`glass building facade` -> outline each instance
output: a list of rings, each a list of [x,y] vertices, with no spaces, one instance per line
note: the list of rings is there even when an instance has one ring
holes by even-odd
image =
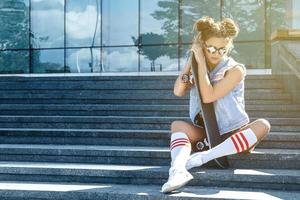
[[[161,71],[180,71],[185,62],[185,54],[191,43],[193,37],[192,26],[197,19],[205,15],[211,16],[217,20],[227,17],[234,19],[239,25],[241,31],[235,42],[235,47],[231,55],[238,61],[244,63],[250,68],[270,68],[270,34],[279,27],[294,28],[300,28],[300,2],[296,0],[0,0],[0,73],[4,74],[11,73],[86,73],[109,72],[138,72]]]

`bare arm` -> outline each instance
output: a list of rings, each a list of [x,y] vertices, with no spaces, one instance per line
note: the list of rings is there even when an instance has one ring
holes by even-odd
[[[243,68],[242,67],[238,65],[227,71],[225,75],[224,79],[213,85],[211,83],[208,76],[204,54],[202,50],[202,48],[196,47],[194,47],[193,50],[196,56],[195,57],[197,61],[198,65],[198,75],[201,95],[204,103],[210,103],[215,101],[220,98],[224,97],[226,95],[243,79],[244,73],[245,73]]]
[[[179,97],[185,96],[186,92],[191,88],[193,84],[189,82],[185,83],[182,82],[181,77],[184,74],[191,74],[191,64],[190,60],[189,60],[183,69],[180,73],[175,82],[174,87],[174,95],[178,96]]]
[[[220,98],[224,97],[226,95],[232,90],[233,90],[236,85],[243,79],[243,74],[244,72],[242,67],[238,65],[227,71],[225,75],[224,79],[223,79],[214,85],[212,86],[208,77],[206,71],[202,73],[199,73],[200,86],[201,94],[203,98],[203,103],[208,103],[213,102]]]

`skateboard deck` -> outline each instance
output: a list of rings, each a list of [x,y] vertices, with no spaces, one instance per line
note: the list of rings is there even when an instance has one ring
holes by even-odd
[[[198,66],[197,62],[195,58],[194,52],[192,52],[191,57],[191,65],[194,78],[194,82],[197,90],[200,101],[200,107],[202,112],[202,116],[205,127],[207,140],[208,141],[208,145],[210,149],[214,147],[223,142],[221,136],[219,132],[215,114],[214,107],[213,103],[203,103],[201,95],[199,82],[198,77]],[[226,157],[219,157],[221,158],[214,159],[214,161],[219,167],[224,168],[228,168],[228,162]]]

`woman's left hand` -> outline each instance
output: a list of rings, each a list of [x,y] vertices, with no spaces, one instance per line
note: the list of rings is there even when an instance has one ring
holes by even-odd
[[[195,43],[197,44],[193,44],[191,50],[192,51],[194,52],[195,58],[198,64],[198,67],[201,67],[206,69],[206,63],[204,53],[202,48],[199,43]]]

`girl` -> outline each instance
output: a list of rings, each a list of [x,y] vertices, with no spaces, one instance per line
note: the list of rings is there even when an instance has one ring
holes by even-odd
[[[270,123],[264,119],[259,119],[249,124],[249,117],[245,111],[244,98],[244,81],[246,73],[245,66],[237,62],[227,55],[233,49],[233,40],[237,35],[239,30],[234,21],[228,18],[216,23],[212,18],[206,16],[198,20],[193,26],[198,32],[193,42],[191,50],[194,54],[198,65],[198,72],[201,95],[204,103],[208,103],[213,102],[218,126],[223,142],[217,146],[209,150],[196,153],[190,156],[191,152],[197,150],[196,145],[200,142],[205,145],[205,128],[203,124],[201,116],[200,103],[192,77],[191,66],[191,57],[177,79],[174,86],[174,94],[180,97],[185,95],[188,90],[190,90],[190,116],[192,123],[181,121],[174,121],[171,125],[171,132],[172,132],[170,145],[171,153],[171,166],[169,170],[169,179],[162,187],[162,193],[168,193],[183,186],[194,177],[187,170],[200,166],[207,162],[216,158],[233,154],[250,151],[267,135],[270,130]]]

